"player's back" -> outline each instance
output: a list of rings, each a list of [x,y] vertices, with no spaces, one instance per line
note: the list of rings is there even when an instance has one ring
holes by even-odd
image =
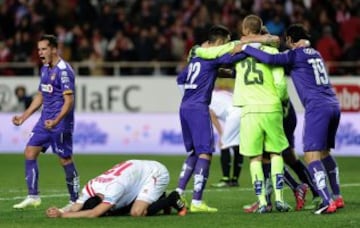
[[[149,178],[153,178],[155,172],[156,173],[167,171],[164,165],[156,161],[144,160],[129,160],[120,163],[114,166],[110,169],[89,181],[85,187],[86,191],[91,194],[91,192],[104,194],[106,200],[110,202],[116,202],[116,205],[121,207],[122,206],[127,205],[135,199],[138,195],[144,184],[148,182]]]
[[[292,78],[295,87],[298,93],[300,99],[302,103],[305,108],[326,105],[339,105],[336,95],[333,90],[322,58],[319,52],[312,48],[297,48],[289,51],[288,55],[291,60],[292,67],[290,66],[291,70],[290,74]]]
[[[206,60],[196,57],[191,59],[187,66],[179,75],[177,79],[178,84],[184,85],[184,94],[181,106],[196,107],[196,105],[204,106],[208,106],[211,101],[211,95],[213,90],[216,77],[217,73],[217,69],[219,65],[216,60]]]
[[[243,107],[243,112],[251,111],[249,112],[258,111],[262,112],[275,111],[281,111],[281,101],[276,89],[274,82],[273,71],[273,66],[268,65],[257,61],[257,60],[252,57],[247,57],[247,58],[239,62],[235,65],[236,71],[236,75],[234,91],[233,102],[234,106],[238,106]],[[271,47],[262,45],[260,49],[266,52],[272,53],[276,53],[279,51],[275,48]]]

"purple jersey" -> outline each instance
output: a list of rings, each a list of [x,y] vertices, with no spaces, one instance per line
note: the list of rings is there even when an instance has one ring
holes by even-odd
[[[210,60],[205,60],[198,57],[192,58],[188,65],[178,76],[177,81],[178,85],[184,85],[185,92],[182,101],[182,106],[184,106],[200,104],[208,106],[211,101],[211,97],[214,85],[216,79],[217,71],[218,67],[224,64],[231,64],[244,59],[247,55],[240,53],[241,54],[234,55],[226,54],[216,59]]]
[[[44,65],[41,69],[41,77],[40,81],[39,90],[42,94],[43,100],[43,107],[40,119],[34,129],[34,131],[44,128],[44,124],[45,120],[51,119],[55,119],[60,112],[64,103],[63,94],[75,94],[75,83],[74,72],[72,68],[68,63],[61,59],[52,69],[48,65]],[[74,125],[74,107],[73,107],[64,118],[54,128],[51,132],[72,132]]]
[[[210,103],[218,68],[222,64],[231,64],[240,60],[247,56],[244,54],[238,54],[233,56],[228,54],[213,60],[204,60],[197,57],[193,58],[185,69],[179,75],[176,82],[180,85],[184,85],[185,90],[180,109],[180,119],[184,143],[187,152],[195,151],[195,153],[212,153],[214,150],[214,139],[212,125],[208,107]]]
[[[297,48],[281,53],[273,55],[263,52],[247,45],[244,52],[256,58],[262,62],[269,64],[280,65],[287,66],[290,70],[290,74],[299,97],[305,109],[322,106],[339,106],[339,103],[333,90],[326,71],[323,60],[319,52],[312,48]]]

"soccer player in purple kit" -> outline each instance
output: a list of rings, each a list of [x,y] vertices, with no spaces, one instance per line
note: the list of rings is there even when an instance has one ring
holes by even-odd
[[[246,55],[233,55],[228,54],[213,60],[204,60],[195,56],[190,61],[185,69],[178,75],[177,82],[179,86],[184,92],[180,108],[180,118],[184,143],[188,156],[183,164],[176,190],[182,196],[190,177],[194,174],[194,188],[192,201],[190,207],[190,212],[217,212],[216,208],[209,207],[206,203],[202,201],[202,197],[209,174],[209,170],[213,152],[215,151],[214,144],[214,138],[212,124],[209,111],[209,105],[211,101],[211,96],[217,74],[218,67],[223,64],[230,64],[238,61],[246,57]],[[208,46],[217,46],[225,43],[230,40],[230,33],[228,29],[222,26],[218,25],[212,27],[209,32],[209,37]]]
[[[41,69],[41,76],[38,91],[31,104],[22,115],[14,116],[12,120],[14,125],[19,126],[25,122],[32,114],[42,106],[41,116],[32,131],[24,152],[25,158],[25,174],[28,191],[28,196],[20,203],[13,205],[13,208],[20,209],[32,206],[36,207],[41,204],[41,200],[38,189],[38,183],[39,173],[37,159],[40,153],[46,151],[50,145],[54,153],[58,155],[65,172],[67,186],[70,196],[70,202],[67,207],[73,202],[77,201],[79,190],[79,176],[72,158],[72,148],[73,144],[72,137],[74,122],[74,109],[75,77],[74,72],[70,65],[66,62],[58,55],[57,40],[55,36],[51,35],[42,35],[38,42],[38,53],[43,65]]]
[[[337,209],[346,206],[340,192],[339,175],[338,167],[333,156],[330,155],[330,149],[335,147],[335,137],[341,114],[338,101],[330,83],[329,78],[320,53],[313,48],[298,46],[297,43],[300,39],[308,39],[308,35],[302,25],[294,24],[289,27],[286,32],[286,43],[291,49],[280,54],[270,55],[247,45],[242,47],[243,51],[248,54],[265,63],[277,65],[283,65],[289,68],[290,74],[300,99],[305,109],[305,118],[303,142],[305,155],[304,158],[308,165],[308,169],[316,187],[318,193],[322,199],[322,202],[314,213],[319,214],[334,213]],[[332,194],[331,196],[326,180],[328,176]]]

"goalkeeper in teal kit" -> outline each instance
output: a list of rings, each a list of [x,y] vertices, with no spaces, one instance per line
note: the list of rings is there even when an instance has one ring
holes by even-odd
[[[240,153],[250,158],[250,171],[253,185],[260,204],[257,213],[264,213],[269,212],[266,207],[267,203],[265,198],[264,175],[262,168],[262,161],[263,151],[269,152],[271,159],[271,173],[275,196],[275,205],[278,211],[290,211],[290,206],[283,199],[283,170],[284,166],[281,152],[289,146],[288,142],[283,129],[283,114],[282,103],[288,100],[286,81],[282,67],[273,67],[257,62],[251,56],[235,64],[236,74],[233,104],[242,108],[242,113],[240,123]],[[199,48],[195,50],[196,56],[207,58],[215,58],[233,49],[235,42],[229,44],[209,49]],[[244,35],[255,34],[260,34],[262,26],[262,22],[260,18],[254,15],[248,15],[243,22],[243,31]],[[260,46],[262,50],[272,53],[278,52],[276,48],[265,46]]]

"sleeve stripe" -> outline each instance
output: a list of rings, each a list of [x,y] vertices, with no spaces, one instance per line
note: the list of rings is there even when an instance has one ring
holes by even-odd
[[[63,90],[63,95],[73,94],[73,91],[71,90],[65,90],[64,92]]]

